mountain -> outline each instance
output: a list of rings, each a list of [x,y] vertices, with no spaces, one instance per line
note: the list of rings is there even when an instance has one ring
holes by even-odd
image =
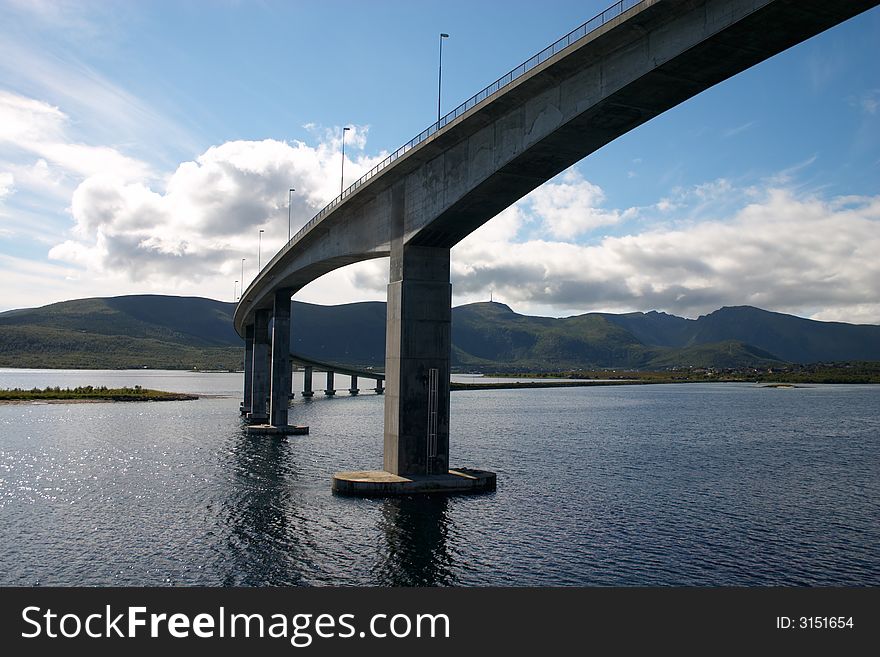
[[[721,335],[728,339],[737,339],[763,348],[790,362],[808,363],[822,361],[865,360],[880,360],[880,326],[847,324],[838,322],[820,322],[746,306],[723,308],[697,320],[698,328],[688,344],[700,344],[717,341]]]
[[[491,364],[498,368],[564,369],[594,367],[641,367],[649,362],[655,353],[628,331],[597,315],[585,315],[561,319],[525,316],[513,312],[508,306],[498,303],[475,303],[453,309],[452,342],[457,349],[453,362],[462,366]]]
[[[202,298],[149,295],[83,299],[53,304],[39,308],[13,311],[0,314],[0,367],[102,368],[190,368],[219,369],[237,368],[241,359],[241,341],[233,330],[230,315],[232,304]]]
[[[723,307],[694,321],[656,312],[619,315],[605,314],[600,315],[629,331],[645,344],[677,348],[690,347],[733,340],[754,346],[788,362],[805,363],[852,360],[873,361],[880,360],[880,326],[816,321],[747,306]]]
[[[623,314],[591,313],[564,318],[522,316],[501,303],[474,303],[452,309],[452,353],[454,366],[466,369],[536,371],[601,368],[632,369],[663,369],[675,367],[771,367],[783,363],[880,359],[880,326],[819,322],[748,307],[724,308],[694,320],[656,312]],[[234,304],[201,298],[148,295],[83,299],[0,313],[0,366],[12,367],[240,369],[242,362],[242,342],[231,326]],[[322,361],[361,366],[383,366],[385,344],[385,303],[371,302],[326,306],[292,301],[292,348],[294,352]]]

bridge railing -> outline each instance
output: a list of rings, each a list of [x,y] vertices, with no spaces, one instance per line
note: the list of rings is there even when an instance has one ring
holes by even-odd
[[[372,178],[402,156],[487,98],[501,90],[553,56],[584,38],[610,20],[616,18],[628,10],[640,4],[646,0],[620,0],[614,4],[573,30],[486,87],[467,100],[392,153],[359,178],[323,208],[290,239],[289,244],[297,241],[325,216]]]

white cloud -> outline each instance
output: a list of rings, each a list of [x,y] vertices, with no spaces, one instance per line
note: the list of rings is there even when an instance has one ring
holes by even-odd
[[[183,277],[192,283],[221,276],[239,278],[241,258],[266,261],[288,240],[288,188],[295,187],[290,210],[293,233],[338,193],[340,156],[332,140],[313,147],[301,142],[287,143],[274,140],[228,142],[207,150],[194,161],[184,162],[168,177],[163,189],[157,191],[143,181],[131,181],[108,173],[89,176],[74,192],[70,210],[76,223],[71,238],[51,249],[49,258],[70,262],[97,272],[118,272],[133,281],[153,283]],[[361,155],[353,158],[346,151],[346,178],[351,181],[373,166],[383,154],[372,158]],[[363,142],[365,128],[352,130],[355,150]],[[258,229],[266,230],[259,240]]]
[[[13,193],[15,184],[14,176],[8,172],[0,172],[0,202],[2,202],[5,198]]]
[[[42,101],[0,90],[0,143],[7,147],[55,164],[68,172],[81,177],[107,172],[130,178],[142,178],[151,174],[148,165],[107,146],[93,146],[72,141],[67,134],[69,119],[60,109]]]
[[[723,134],[724,138],[730,138],[740,134],[748,130],[756,125],[758,123],[755,121],[750,121],[733,128],[727,129]]]
[[[552,236],[565,239],[571,239],[602,226],[612,225],[634,216],[636,212],[633,208],[622,212],[615,210],[610,211],[601,209],[601,205],[604,200],[604,193],[601,188],[589,182],[575,169],[570,169],[561,176],[561,182],[550,182],[536,189],[527,198],[532,209],[543,221],[547,229]]]
[[[597,245],[581,245],[559,241],[534,240],[518,243],[505,240],[466,239],[454,250],[453,281],[458,303],[487,298],[489,289],[525,313],[553,309],[555,314],[596,310],[621,311],[657,309],[693,317],[725,305],[749,304],[769,309],[826,318],[846,318],[850,312],[861,321],[880,323],[877,300],[880,296],[880,263],[874,255],[880,251],[880,197],[844,197],[830,201],[798,196],[788,189],[770,188],[761,193],[749,189],[750,198],[759,197],[730,216],[689,223],[678,229],[658,229],[620,237],[606,237]],[[720,192],[724,184],[698,187],[682,197],[718,196],[719,204],[728,203]],[[742,190],[729,187],[728,195],[743,195]]]
[[[880,107],[880,89],[872,89],[864,94],[860,100],[860,107],[866,114],[875,115]]]
[[[61,138],[63,132],[62,128],[68,117],[58,108],[41,101],[5,91],[0,91],[0,141],[26,145],[34,142],[53,141]]]

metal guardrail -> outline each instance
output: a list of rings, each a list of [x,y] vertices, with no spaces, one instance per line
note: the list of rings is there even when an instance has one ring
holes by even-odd
[[[285,246],[297,241],[338,205],[376,175],[402,156],[487,98],[501,90],[553,56],[584,38],[610,20],[616,18],[626,11],[640,4],[646,0],[620,0],[556,41],[468,99],[392,153],[362,176],[324,207],[295,234]]]

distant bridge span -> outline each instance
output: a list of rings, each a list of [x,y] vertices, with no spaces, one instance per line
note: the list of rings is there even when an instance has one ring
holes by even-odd
[[[383,393],[385,376],[383,372],[378,372],[371,369],[361,369],[342,365],[338,365],[320,361],[297,354],[290,353],[290,362],[303,368],[304,380],[302,395],[306,397],[311,397],[313,393],[313,385],[312,378],[313,372],[325,372],[327,376],[327,385],[323,392],[327,395],[334,395],[336,390],[333,384],[335,373],[350,377],[351,382],[348,390],[352,394],[358,394],[358,379],[368,379],[376,382],[374,390],[379,394]]]
[[[391,256],[386,348],[385,471],[403,476],[448,472],[449,373],[451,306],[449,249],[495,215],[552,177],[623,134],[710,87],[880,3],[869,0],[622,0],[475,96],[391,156],[328,205],[284,246],[248,286],[234,312],[234,326],[247,344],[245,405],[256,422],[267,418],[262,385],[271,387],[269,418],[271,425],[286,425],[289,388],[289,340],[290,296],[307,284],[338,267],[373,258]],[[275,317],[271,353],[267,329],[270,317]]]

